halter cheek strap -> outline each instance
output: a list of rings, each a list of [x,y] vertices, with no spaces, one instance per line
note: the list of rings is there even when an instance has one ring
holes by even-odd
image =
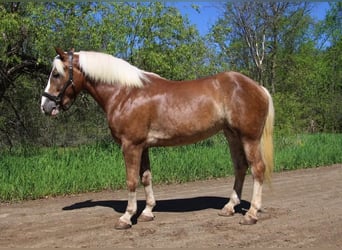
[[[66,89],[71,85],[73,90],[74,98],[74,102],[76,98],[76,93],[75,86],[73,80],[73,52],[71,51],[68,52],[69,66],[68,68],[69,72],[69,78],[67,82],[64,85],[62,89],[58,95],[56,96],[50,94],[46,92],[45,91],[42,95],[52,101],[56,103],[56,106],[60,107],[64,110],[68,110],[71,106],[72,105],[67,106],[67,107],[63,105],[63,100],[65,93]]]

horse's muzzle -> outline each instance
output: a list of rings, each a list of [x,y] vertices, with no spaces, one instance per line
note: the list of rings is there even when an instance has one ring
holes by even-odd
[[[42,103],[41,108],[42,112],[47,115],[56,116],[59,112],[59,110],[57,105],[54,101],[46,100],[44,101],[46,102]]]

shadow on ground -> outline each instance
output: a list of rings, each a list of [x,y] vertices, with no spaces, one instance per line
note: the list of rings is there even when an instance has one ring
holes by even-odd
[[[187,198],[173,199],[161,200],[157,200],[157,203],[153,211],[158,212],[189,212],[202,210],[209,209],[220,209],[230,200],[222,197],[210,196],[201,196],[199,197]],[[112,208],[114,210],[119,213],[124,213],[127,205],[127,201],[123,200],[105,200],[99,201],[88,200],[76,203],[69,206],[64,207],[63,210],[74,210],[78,209],[94,207],[99,206]],[[249,208],[250,207],[250,203],[244,200],[242,200],[240,205],[235,207],[235,212],[239,213],[244,215]],[[138,208],[137,215],[132,218],[133,225],[136,223],[136,219],[141,213],[145,206],[145,200],[138,200]]]

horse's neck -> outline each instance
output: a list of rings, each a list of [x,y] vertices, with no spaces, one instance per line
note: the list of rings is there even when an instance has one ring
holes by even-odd
[[[115,106],[116,106],[120,99],[116,97],[120,96],[125,91],[124,88],[117,85],[112,85],[100,83],[92,83],[88,82],[86,85],[86,89],[87,91],[95,100],[102,108],[106,113]]]

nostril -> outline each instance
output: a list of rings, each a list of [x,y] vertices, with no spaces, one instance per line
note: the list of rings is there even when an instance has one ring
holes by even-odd
[[[44,114],[51,114],[53,110],[57,108],[57,106],[54,102],[50,101],[48,101],[44,102],[41,106],[41,109]]]

